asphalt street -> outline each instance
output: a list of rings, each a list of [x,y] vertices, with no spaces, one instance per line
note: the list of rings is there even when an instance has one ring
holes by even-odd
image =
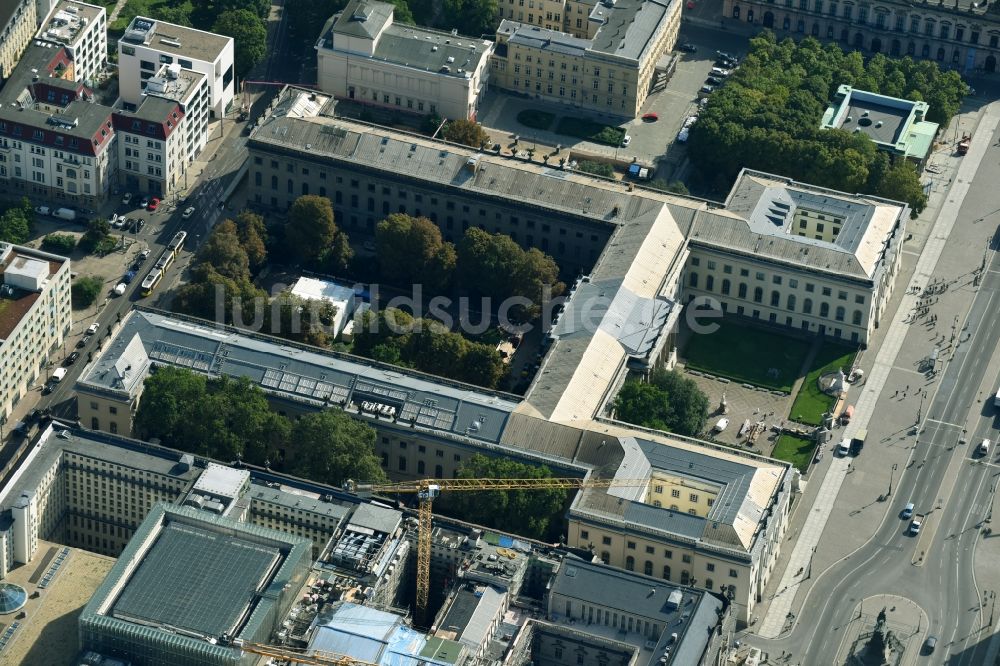
[[[914,600],[926,613],[930,626],[896,627],[897,632],[921,640],[924,635],[935,635],[939,639],[937,651],[916,663],[970,666],[984,663],[990,632],[983,629],[994,622],[992,600],[977,587],[974,570],[975,550],[991,517],[990,506],[1000,474],[996,446],[982,459],[973,452],[984,436],[997,441],[997,412],[992,405],[992,393],[1000,381],[995,371],[987,373],[1000,345],[1000,261],[996,256],[997,240],[994,234],[986,273],[965,320],[959,323],[957,337],[962,342],[935,382],[927,382],[928,404],[923,406],[921,430],[914,437],[909,460],[902,469],[890,496],[885,517],[871,541],[818,575],[790,633],[778,640],[759,642],[775,657],[780,650],[793,655],[786,664],[837,664],[835,656],[844,651],[845,629],[862,599],[879,594],[894,594]],[[999,209],[993,191],[1000,173],[1000,131],[993,138],[961,208],[957,224],[980,225],[983,234],[995,232]],[[897,515],[909,500],[915,503],[917,512],[929,516],[919,537],[908,534],[908,522]],[[983,256],[981,249],[970,250],[969,267],[978,265]]]

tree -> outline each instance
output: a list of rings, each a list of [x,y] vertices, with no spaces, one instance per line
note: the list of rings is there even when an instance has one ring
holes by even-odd
[[[910,163],[900,159],[885,171],[875,190],[877,195],[890,199],[909,203],[911,210],[911,217],[916,218],[926,206],[927,198],[915,168]]]
[[[329,199],[315,195],[306,195],[296,198],[288,212],[288,219],[285,229],[285,240],[291,254],[307,261],[315,260],[331,246],[338,231],[334,221],[332,206]]]
[[[677,180],[668,182],[664,179],[655,179],[648,183],[648,187],[682,195],[686,195],[690,193],[686,185],[681,181]]]
[[[614,402],[617,419],[646,427],[663,430],[689,436],[696,436],[703,430],[707,416],[708,399],[695,382],[676,371],[657,370],[651,374],[648,383],[637,379],[630,379],[626,381]]]
[[[554,296],[563,292],[564,285],[558,281],[558,267],[553,259],[536,248],[525,251],[510,237],[502,234],[492,234],[472,226],[466,232],[458,247],[458,265],[459,277],[467,287],[497,301],[491,306],[495,310],[503,299],[514,297],[526,298],[533,304],[525,309],[531,315],[536,314],[543,301],[546,288]]]
[[[306,477],[320,482],[338,486],[348,479],[364,481],[382,481],[384,477],[379,458],[375,453],[376,431],[370,426],[353,418],[342,410],[328,409],[323,411],[304,415],[296,421],[292,427],[291,441],[296,442],[296,447],[287,466],[290,473]]]
[[[441,511],[468,521],[503,531],[512,532],[537,539],[555,539],[562,533],[562,517],[569,493],[564,489],[552,488],[525,490],[466,491],[443,494],[438,503]],[[480,454],[474,454],[459,467],[457,476],[464,479],[503,478],[533,479],[552,478],[552,473],[548,467],[531,465],[504,458],[490,458]]]
[[[414,17],[406,0],[388,0],[394,6],[393,23],[398,23],[411,25],[415,24]]]
[[[97,218],[90,221],[87,232],[82,236],[78,244],[80,248],[87,252],[93,252],[110,238],[110,226],[107,220],[102,218]]]
[[[181,448],[180,435],[189,407],[204,401],[207,391],[207,381],[206,377],[186,369],[167,366],[159,366],[144,380],[142,397],[135,418],[135,430],[144,439],[158,438],[167,445],[176,448]]]
[[[220,12],[244,10],[249,10],[263,20],[267,19],[270,9],[270,2],[267,0],[220,0],[216,5],[216,10]]]
[[[149,16],[155,19],[188,27],[193,27],[191,18],[190,11],[183,6],[172,6],[160,5],[151,9]]]
[[[67,255],[71,253],[75,247],[77,243],[76,237],[70,234],[62,234],[55,233],[46,235],[41,244],[43,249],[61,255]]]
[[[204,244],[199,251],[197,257],[197,262],[210,264],[220,275],[227,277],[238,282],[250,280],[249,260],[247,253],[241,245],[237,232],[236,224],[230,220],[222,220],[213,230]]]
[[[490,137],[480,124],[467,119],[461,118],[448,122],[445,126],[442,133],[444,139],[451,142],[465,145],[477,149],[489,143]]]
[[[104,284],[103,278],[97,277],[84,276],[78,278],[72,283],[71,290],[71,300],[73,309],[83,309],[89,307],[103,290]]]
[[[393,214],[378,224],[376,230],[377,259],[380,267],[380,274],[384,280],[400,285],[424,284],[431,292],[440,293],[450,281],[456,264],[456,253],[453,245],[443,241],[440,229],[426,217],[414,217],[404,214]]]
[[[0,242],[6,242],[16,244],[23,244],[30,238],[34,219],[34,212],[29,201],[27,208],[22,204],[28,200],[24,199],[21,205],[9,207],[0,217]]]
[[[247,255],[251,271],[255,271],[263,266],[267,259],[267,230],[263,217],[248,210],[245,210],[238,214],[235,222],[240,243]]]
[[[494,33],[498,22],[498,7],[497,0],[443,0],[439,21],[444,24],[437,26],[445,29],[454,28],[461,34],[473,36],[479,36]]]
[[[212,31],[213,32],[234,38],[234,56],[237,75],[244,78],[253,67],[263,60],[267,47],[267,32],[261,17],[247,9],[237,9],[221,12],[215,22]]]

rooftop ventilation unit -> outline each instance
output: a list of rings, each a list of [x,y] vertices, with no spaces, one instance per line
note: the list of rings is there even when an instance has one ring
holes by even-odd
[[[165,45],[177,48],[181,48],[181,42],[177,40],[165,38],[161,37],[160,42]]]

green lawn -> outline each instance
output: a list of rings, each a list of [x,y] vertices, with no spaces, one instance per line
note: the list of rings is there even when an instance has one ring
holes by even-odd
[[[563,116],[557,125],[556,132],[562,134],[610,146],[617,147],[621,142],[625,134],[625,130],[584,119],[567,116]]]
[[[182,0],[178,2],[171,0],[128,0],[119,15],[116,21],[108,26],[111,31],[123,32],[135,16],[147,16],[153,18],[163,18],[176,19],[184,17],[193,23],[197,23],[191,16],[193,8],[191,0]],[[109,13],[114,4],[113,2],[108,8]]]
[[[816,445],[815,441],[799,437],[792,435],[784,434],[779,437],[772,453],[772,457],[781,460],[792,463],[800,472],[805,472],[810,462],[813,451]]]
[[[795,398],[790,413],[790,418],[795,421],[810,425],[820,425],[823,414],[831,409],[836,399],[819,390],[818,377],[841,368],[847,373],[851,368],[856,351],[852,348],[826,341],[818,352],[812,366]]]
[[[516,119],[519,123],[527,127],[542,130],[548,130],[555,119],[555,115],[548,112],[531,109],[525,109],[518,113]]]
[[[751,327],[730,319],[718,320],[719,330],[710,334],[700,334],[692,333],[681,355],[689,369],[699,370],[710,374],[781,391],[789,392],[798,376],[810,345],[810,341],[782,335],[773,331]],[[769,369],[777,369],[777,374],[769,374]]]

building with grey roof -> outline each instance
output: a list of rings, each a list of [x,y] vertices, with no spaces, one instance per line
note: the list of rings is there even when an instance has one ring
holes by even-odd
[[[107,34],[106,9],[102,6],[90,4],[76,0],[61,0],[47,17],[37,33],[39,39],[55,42],[64,46],[72,61],[73,79],[85,83],[89,86],[95,86],[99,83],[98,77],[105,67],[107,59]]]
[[[181,69],[201,73],[208,82],[208,108],[212,117],[223,117],[231,108],[235,94],[234,43],[233,38],[136,15],[132,20],[118,44],[119,84],[122,100],[137,107],[150,81],[162,65],[177,65]]]
[[[923,101],[912,101],[855,89],[848,85],[840,85],[832,102],[828,107],[821,122],[821,129],[841,129],[848,132],[865,134],[882,150],[896,157],[913,161],[920,169],[929,156],[939,128],[938,124],[925,120],[929,105]]]
[[[107,654],[125,654],[151,665],[185,663],[194,666],[241,665],[254,663],[257,658],[230,645],[228,639],[265,643],[274,634],[305,581],[311,559],[309,541],[277,531],[244,524],[193,509],[159,504],[152,509],[102,584],[79,616],[81,648]]]
[[[516,8],[500,8],[502,20],[496,34],[497,45],[492,62],[492,81],[495,86],[532,97],[573,107],[632,118],[638,115],[649,91],[658,61],[676,42],[680,22],[681,4],[678,0],[604,0],[592,3],[568,1],[562,9],[566,24],[550,20],[553,11],[545,10],[546,20],[543,28],[541,6],[537,15],[520,5]],[[589,11],[586,20],[577,15],[582,11]]]
[[[409,25],[395,24],[393,4],[371,0],[352,0],[344,9],[327,21],[316,44],[319,88],[324,92],[368,105],[417,114],[436,115],[451,119],[475,119],[481,95],[485,91],[489,76],[488,65],[493,46],[491,41]]]

